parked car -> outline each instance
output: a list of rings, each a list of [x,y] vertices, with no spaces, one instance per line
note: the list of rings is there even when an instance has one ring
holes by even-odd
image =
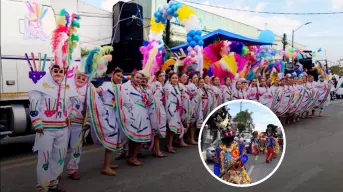
[[[206,161],[209,162],[213,162],[215,159],[216,152],[216,148],[218,147],[221,142],[221,139],[219,138],[215,140],[206,150]]]

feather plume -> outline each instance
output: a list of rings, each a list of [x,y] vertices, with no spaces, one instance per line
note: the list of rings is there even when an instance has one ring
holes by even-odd
[[[52,37],[52,52],[53,52],[55,57],[54,57],[56,64],[60,66],[61,67],[65,67],[66,58],[67,54],[66,44],[68,39],[68,36],[66,32],[67,30],[67,28],[63,26],[60,26],[53,32]]]
[[[94,49],[90,51],[88,56],[85,62],[85,73],[88,74],[92,74],[94,70],[94,69],[96,66],[94,63],[94,57],[100,50],[100,48],[95,48],[97,49]]]

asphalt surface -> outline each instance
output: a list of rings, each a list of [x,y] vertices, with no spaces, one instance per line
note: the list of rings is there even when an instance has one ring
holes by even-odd
[[[225,192],[231,190],[249,192],[267,192],[271,191],[284,192],[320,192],[324,191],[333,192],[343,192],[343,186],[343,150],[342,146],[343,130],[343,101],[338,101],[332,103],[325,111],[325,116],[302,120],[296,124],[285,126],[287,144],[285,157],[278,171],[266,181],[256,186],[248,188],[236,188],[223,184],[212,177],[204,167],[199,155],[197,146],[181,149],[175,154],[169,154],[168,158],[160,159],[151,157],[148,151],[143,153],[147,156],[141,160],[146,164],[142,167],[131,167],[126,165],[124,160],[113,162],[120,165],[115,177],[104,176],[100,174],[103,161],[103,151],[102,147],[89,146],[85,147],[80,166],[82,181],[71,181],[64,176],[61,182],[62,186],[69,191],[100,192],[121,191],[126,192],[137,191],[190,192],[188,191],[206,192],[210,191]],[[1,192],[23,192],[34,191],[36,181],[35,170],[36,156],[32,154],[31,150],[33,143],[28,141],[21,144],[1,144]]]
[[[250,176],[251,182],[252,183],[258,182],[268,176],[276,167],[279,161],[280,161],[281,153],[274,159],[273,160],[272,162],[268,163],[265,162],[266,156],[266,152],[263,156],[263,154],[255,156],[256,155],[249,154],[248,157],[248,161],[245,165],[246,170]],[[207,165],[213,173],[214,165],[214,164],[210,162],[207,163]]]

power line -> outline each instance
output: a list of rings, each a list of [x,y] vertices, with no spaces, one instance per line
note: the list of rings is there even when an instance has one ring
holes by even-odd
[[[263,14],[283,15],[332,15],[343,14],[343,11],[339,12],[314,12],[304,13],[286,12],[273,12],[261,11],[247,10],[232,8],[220,6],[204,4],[204,3],[193,2],[191,1],[184,0],[182,1],[178,1],[182,3],[183,2],[191,3],[193,4],[206,6],[216,8],[226,9],[228,10],[244,12],[258,13]]]

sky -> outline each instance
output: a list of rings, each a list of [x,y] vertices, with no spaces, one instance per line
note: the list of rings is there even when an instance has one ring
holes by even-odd
[[[260,105],[248,102],[243,101],[242,104],[242,111],[247,110],[253,113],[252,115],[253,121],[255,125],[255,130],[261,131],[265,131],[268,124],[273,124],[278,126],[282,126],[279,120],[274,116],[270,110],[260,106]],[[229,112],[233,118],[237,115],[236,114],[240,112],[240,105],[241,101],[237,101],[233,103],[228,105],[226,105],[230,108]]]
[[[307,22],[312,22],[311,24],[304,26],[295,32],[294,40],[298,43],[305,45],[307,49],[316,51],[320,48],[326,51],[328,60],[331,62],[336,62],[340,59],[343,59],[343,14],[329,15],[273,15],[254,13],[233,11],[225,9],[215,8],[204,5],[193,5],[195,6],[231,19],[259,28],[263,30],[268,29],[279,35],[286,33],[289,41],[291,41],[292,33],[292,29],[295,29]],[[343,0],[187,0],[189,1],[198,2],[203,4],[234,8],[238,9],[273,12],[295,12],[299,13],[316,12],[334,12],[343,11]],[[111,7],[119,0],[81,0],[90,4],[104,9],[111,10]],[[316,59],[325,59],[325,51],[318,53]]]

